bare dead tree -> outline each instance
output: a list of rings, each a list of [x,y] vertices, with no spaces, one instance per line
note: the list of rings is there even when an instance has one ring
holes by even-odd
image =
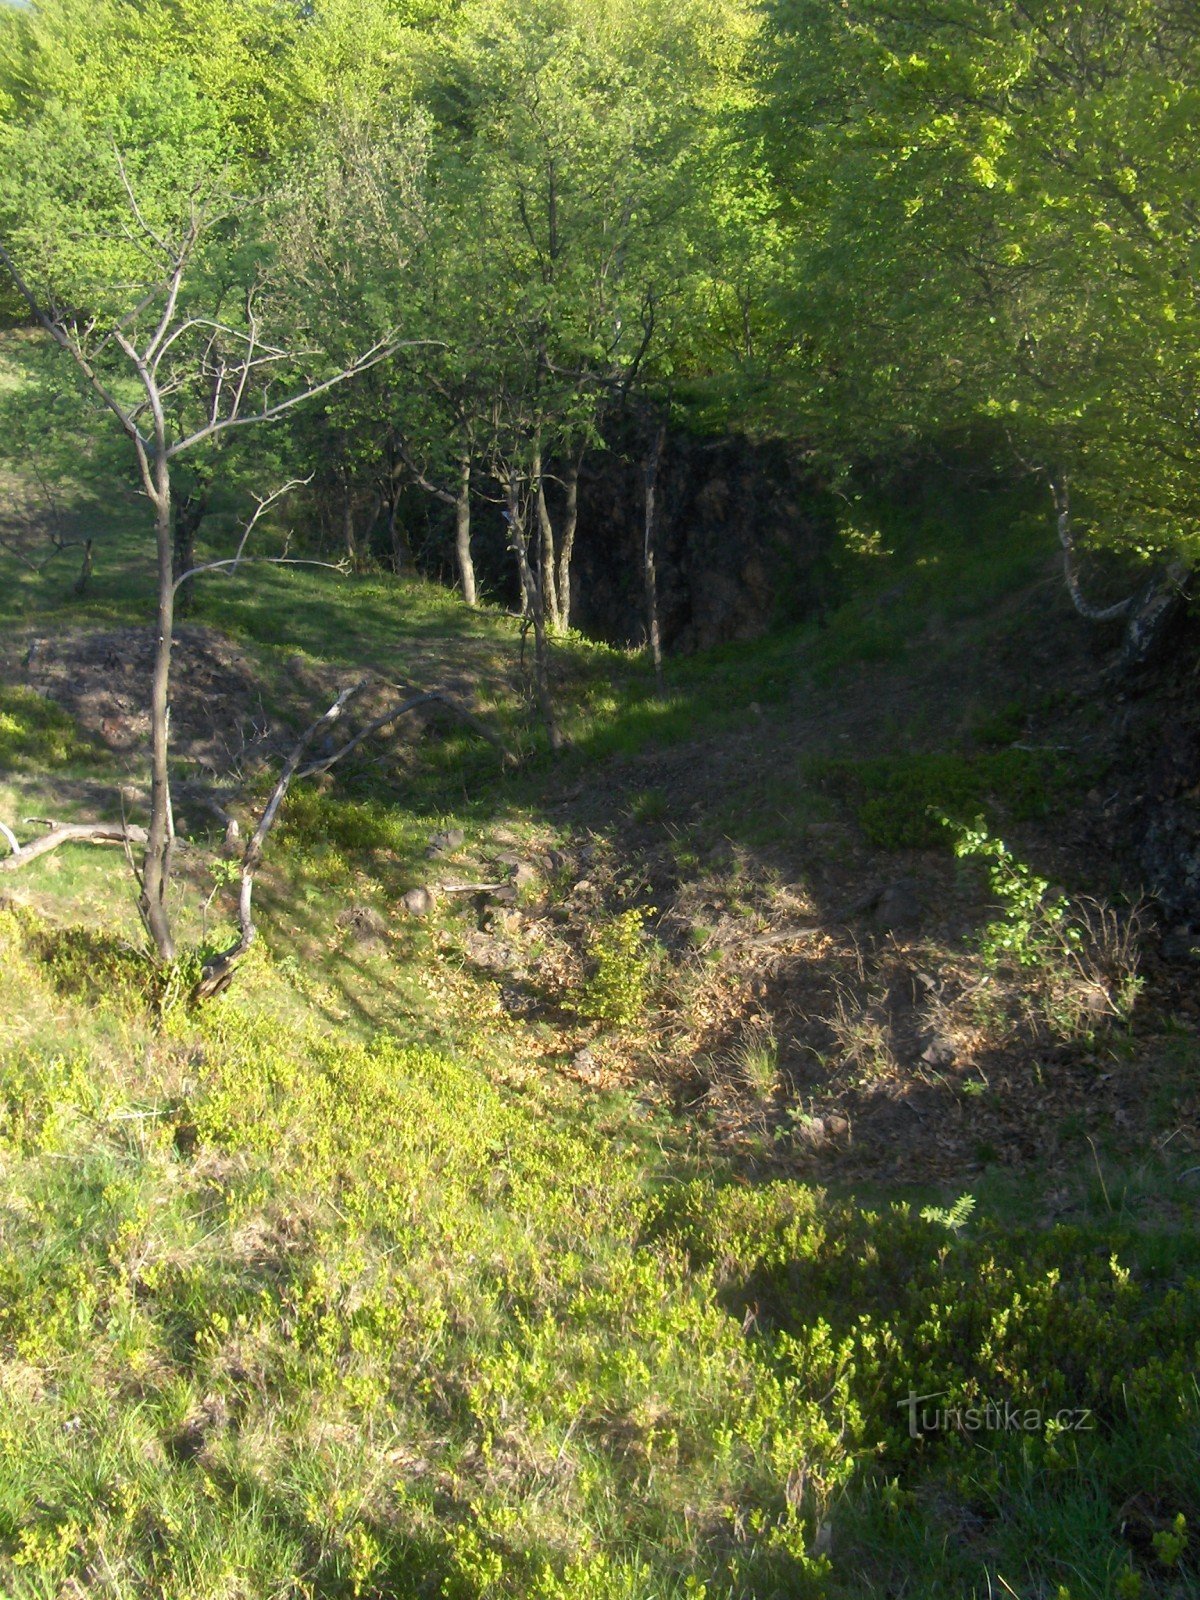
[[[205,302],[202,254],[235,213],[194,193],[174,232],[148,224],[118,152],[114,153],[128,211],[127,230],[148,265],[145,281],[131,290],[127,309],[104,322],[59,301],[52,289],[36,293],[7,246],[0,240],[0,261],[36,321],[73,362],[95,397],[113,416],[132,447],[143,489],[154,511],[157,588],[156,641],[151,690],[151,790],[149,826],[141,873],[140,913],[161,962],[173,960],[175,948],[167,902],[174,841],[169,768],[170,674],[178,581],[194,577],[199,568],[179,575],[173,559],[173,465],[201,445],[248,426],[267,424],[390,357],[403,343],[392,336],[381,338],[350,361],[316,379],[302,374],[318,353],[265,337],[262,308],[269,280],[257,266],[239,288],[239,317],[235,324],[219,313],[233,294]]]
[[[195,1003],[213,997],[228,988],[235,971],[252,946],[257,932],[253,919],[253,891],[256,874],[261,866],[267,839],[279,815],[292,782],[326,772],[373,736],[383,732],[404,716],[422,706],[438,702],[499,750],[507,765],[516,759],[497,735],[442,688],[412,693],[358,730],[330,754],[305,764],[304,758],[315,742],[341,722],[346,707],[372,683],[366,677],[342,690],[330,707],[303,732],[287,759],[243,851],[238,904],[239,935],[234,944],[207,962],[191,996]]]
[[[666,424],[660,423],[655,433],[643,467],[644,494],[643,567],[647,638],[653,662],[657,692],[661,695],[663,691],[663,659],[658,606],[655,539],[657,479],[666,436]]]

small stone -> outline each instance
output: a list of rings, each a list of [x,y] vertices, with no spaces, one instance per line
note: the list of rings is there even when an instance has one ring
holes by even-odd
[[[956,1046],[944,1035],[936,1032],[925,1037],[920,1057],[923,1062],[935,1068],[946,1068],[953,1065],[957,1055]]]
[[[538,875],[537,870],[527,863],[521,862],[513,868],[511,879],[513,886],[518,890],[530,887],[538,881]]]
[[[403,898],[403,904],[406,910],[412,915],[419,918],[425,918],[431,913],[434,907],[434,897],[428,888],[420,887],[408,891]]]
[[[429,857],[438,857],[450,854],[459,849],[465,841],[465,832],[457,827],[436,834],[431,838],[428,848]]]
[[[387,932],[387,920],[375,907],[361,906],[348,908],[340,913],[336,919],[338,926],[349,930],[354,938],[362,944],[373,944],[382,938]]]
[[[916,884],[912,879],[904,878],[886,886],[880,894],[875,911],[875,920],[880,927],[888,930],[914,927],[920,923],[922,916],[922,906]]]
[[[825,1116],[823,1120],[826,1133],[832,1138],[844,1137],[849,1131],[850,1124],[846,1117],[836,1112]]]
[[[1161,941],[1161,953],[1164,959],[1171,962],[1200,959],[1200,933],[1191,932],[1186,928],[1176,928],[1167,933]]]
[[[593,1078],[598,1074],[599,1064],[593,1050],[585,1046],[575,1053],[572,1064],[576,1071],[585,1078]]]

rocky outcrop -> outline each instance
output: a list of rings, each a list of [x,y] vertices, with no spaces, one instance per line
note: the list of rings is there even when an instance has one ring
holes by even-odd
[[[832,602],[832,558],[837,530],[832,505],[799,452],[779,442],[755,443],[740,436],[705,438],[678,432],[668,437],[659,469],[656,551],[660,619],[665,646],[678,653],[759,636],[773,626],[819,614]],[[642,566],[644,500],[640,443],[635,437],[589,457],[581,481],[572,624],[592,636],[620,644],[641,644],[645,635]]]
[[[1168,925],[1183,930],[1200,931],[1200,701],[1196,695],[1200,676],[1200,618],[1177,612],[1166,641],[1158,646],[1152,670],[1120,675],[1113,680],[1125,705],[1125,741],[1118,765],[1127,797],[1123,808],[1125,842],[1141,874],[1144,888],[1155,899]]]

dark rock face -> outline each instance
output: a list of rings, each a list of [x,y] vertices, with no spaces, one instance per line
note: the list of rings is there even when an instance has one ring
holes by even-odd
[[[1200,930],[1200,701],[1195,690],[1200,672],[1200,617],[1174,617],[1167,647],[1159,651],[1154,669],[1132,680],[1127,678],[1127,734],[1120,762],[1128,798],[1124,807],[1124,840],[1140,871],[1145,890],[1154,897],[1168,922],[1187,930]]]
[[[833,599],[832,559],[837,533],[832,503],[798,454],[779,442],[757,444],[737,435],[704,439],[680,433],[668,437],[658,471],[656,545],[660,623],[666,648],[688,652],[761,635],[774,625],[821,614]],[[581,479],[571,622],[588,634],[618,644],[640,644],[646,635],[642,556],[644,520],[643,449],[635,438],[588,458]]]
[[[1138,854],[1148,888],[1169,918],[1180,920],[1188,929],[1200,929],[1200,802],[1182,800],[1164,802],[1150,808]]]

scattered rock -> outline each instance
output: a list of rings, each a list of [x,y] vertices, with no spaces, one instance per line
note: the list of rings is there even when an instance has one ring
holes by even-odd
[[[917,885],[911,878],[902,878],[888,885],[881,891],[874,909],[874,920],[881,929],[890,930],[916,927],[921,922],[923,909]]]
[[[511,879],[512,885],[518,890],[529,888],[538,881],[539,875],[536,869],[526,862],[520,862],[512,870]]]
[[[590,1047],[586,1046],[576,1052],[572,1060],[572,1064],[576,1072],[583,1078],[590,1081],[595,1080],[600,1072],[600,1066],[594,1051]]]
[[[1193,960],[1200,960],[1200,932],[1193,932],[1186,928],[1175,928],[1166,933],[1162,939],[1160,949],[1164,959],[1171,962]]]
[[[815,1149],[820,1148],[825,1144],[827,1137],[826,1122],[821,1116],[809,1116],[797,1120],[796,1127],[796,1136]]]
[[[408,891],[403,898],[403,905],[410,915],[420,918],[424,918],[430,915],[434,907],[434,898],[429,888],[419,887]]]
[[[500,991],[500,1003],[508,1014],[519,1017],[528,1017],[537,1013],[540,1007],[540,1002],[537,996],[518,984],[504,984]]]
[[[920,1060],[930,1066],[939,1069],[947,1068],[953,1065],[957,1057],[956,1047],[946,1035],[936,1031],[923,1037],[921,1042]]]
[[[360,906],[343,909],[336,918],[336,925],[349,931],[356,941],[363,944],[375,944],[385,936],[388,928],[387,920],[376,908],[369,906]]]
[[[844,1116],[838,1113],[832,1113],[824,1116],[823,1121],[826,1134],[832,1138],[839,1138],[844,1137],[849,1133],[850,1127],[849,1120]]]
[[[465,841],[465,832],[457,827],[433,835],[429,843],[427,854],[430,858],[435,858],[449,855],[461,848]]]
[[[472,932],[466,938],[466,952],[469,960],[477,967],[484,971],[494,973],[511,973],[519,964],[519,955],[505,941],[493,935],[480,932]]]

